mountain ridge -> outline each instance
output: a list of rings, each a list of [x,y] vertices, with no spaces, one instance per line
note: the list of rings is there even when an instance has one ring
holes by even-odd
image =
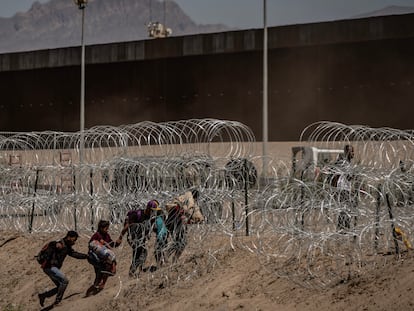
[[[159,21],[173,30],[173,36],[177,36],[195,33],[217,32],[231,30],[228,26],[220,24],[205,25],[197,24],[173,1],[168,1],[165,13],[163,3],[157,0],[153,1],[150,9],[147,0],[89,0],[85,13],[84,41],[86,45],[139,40],[148,39],[147,24],[151,21]],[[66,0],[51,0],[43,4],[36,1],[27,12],[19,12],[9,18],[0,18],[0,53],[16,52],[74,46],[79,46],[81,39],[81,12],[74,3]]]
[[[359,14],[352,17],[353,18],[362,18],[378,16],[395,15],[407,14],[414,13],[414,7],[404,6],[397,6],[393,5],[391,6],[387,6],[378,10],[376,10],[369,12]]]

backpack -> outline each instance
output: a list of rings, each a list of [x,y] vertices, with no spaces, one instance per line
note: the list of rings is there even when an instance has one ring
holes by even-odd
[[[52,256],[52,250],[51,252],[52,246],[52,244],[54,244],[57,242],[48,242],[43,246],[39,252],[35,257],[37,261],[41,266],[43,269],[46,265],[48,261],[49,262]]]
[[[112,262],[116,261],[116,256],[114,252],[109,248],[102,244],[98,241],[97,240],[93,240],[89,242],[89,251],[94,253],[97,257],[99,262],[101,260],[105,261],[106,260]]]

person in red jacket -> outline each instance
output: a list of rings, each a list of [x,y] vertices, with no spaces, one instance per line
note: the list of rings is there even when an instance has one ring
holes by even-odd
[[[88,261],[93,265],[95,272],[95,279],[92,285],[87,289],[86,296],[99,293],[104,287],[109,276],[116,274],[116,264],[115,255],[112,249],[119,246],[123,242],[119,239],[114,242],[108,232],[110,224],[108,220],[100,220],[98,224],[98,230],[92,236],[89,241]]]
[[[77,259],[87,259],[88,255],[74,251],[72,247],[75,243],[79,235],[76,231],[68,231],[66,235],[63,239],[57,241],[53,241],[48,244],[47,253],[48,253],[47,260],[42,267],[45,274],[49,276],[51,280],[55,283],[56,287],[48,291],[38,294],[39,302],[41,306],[44,306],[45,299],[57,295],[53,306],[59,305],[63,297],[65,291],[68,285],[69,281],[63,272],[60,270],[67,255]]]

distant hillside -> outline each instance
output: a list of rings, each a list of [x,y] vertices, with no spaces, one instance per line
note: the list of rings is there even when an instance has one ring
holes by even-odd
[[[230,28],[224,25],[198,25],[188,16],[182,10],[174,1],[167,1],[165,13],[163,3],[158,0],[152,1],[150,9],[148,0],[89,0],[85,13],[85,44],[92,44],[138,40],[148,39],[146,24],[150,21],[160,21],[173,30],[173,36],[198,33],[217,32],[229,30]],[[0,53],[72,46],[80,46],[81,26],[81,13],[72,0],[52,0],[43,4],[35,2],[28,12],[17,14],[9,18],[0,18]]]
[[[353,18],[361,18],[377,16],[396,15],[414,13],[414,7],[398,6],[387,6],[387,7],[377,10],[370,12],[360,14],[352,17]]]

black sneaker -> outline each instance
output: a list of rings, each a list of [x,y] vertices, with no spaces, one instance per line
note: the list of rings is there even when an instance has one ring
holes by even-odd
[[[39,302],[41,307],[42,306],[43,308],[44,304],[46,297],[45,298],[44,294],[38,294]]]
[[[98,286],[95,286],[93,285],[89,287],[85,295],[85,297],[88,297],[92,295],[96,295],[100,290]]]

